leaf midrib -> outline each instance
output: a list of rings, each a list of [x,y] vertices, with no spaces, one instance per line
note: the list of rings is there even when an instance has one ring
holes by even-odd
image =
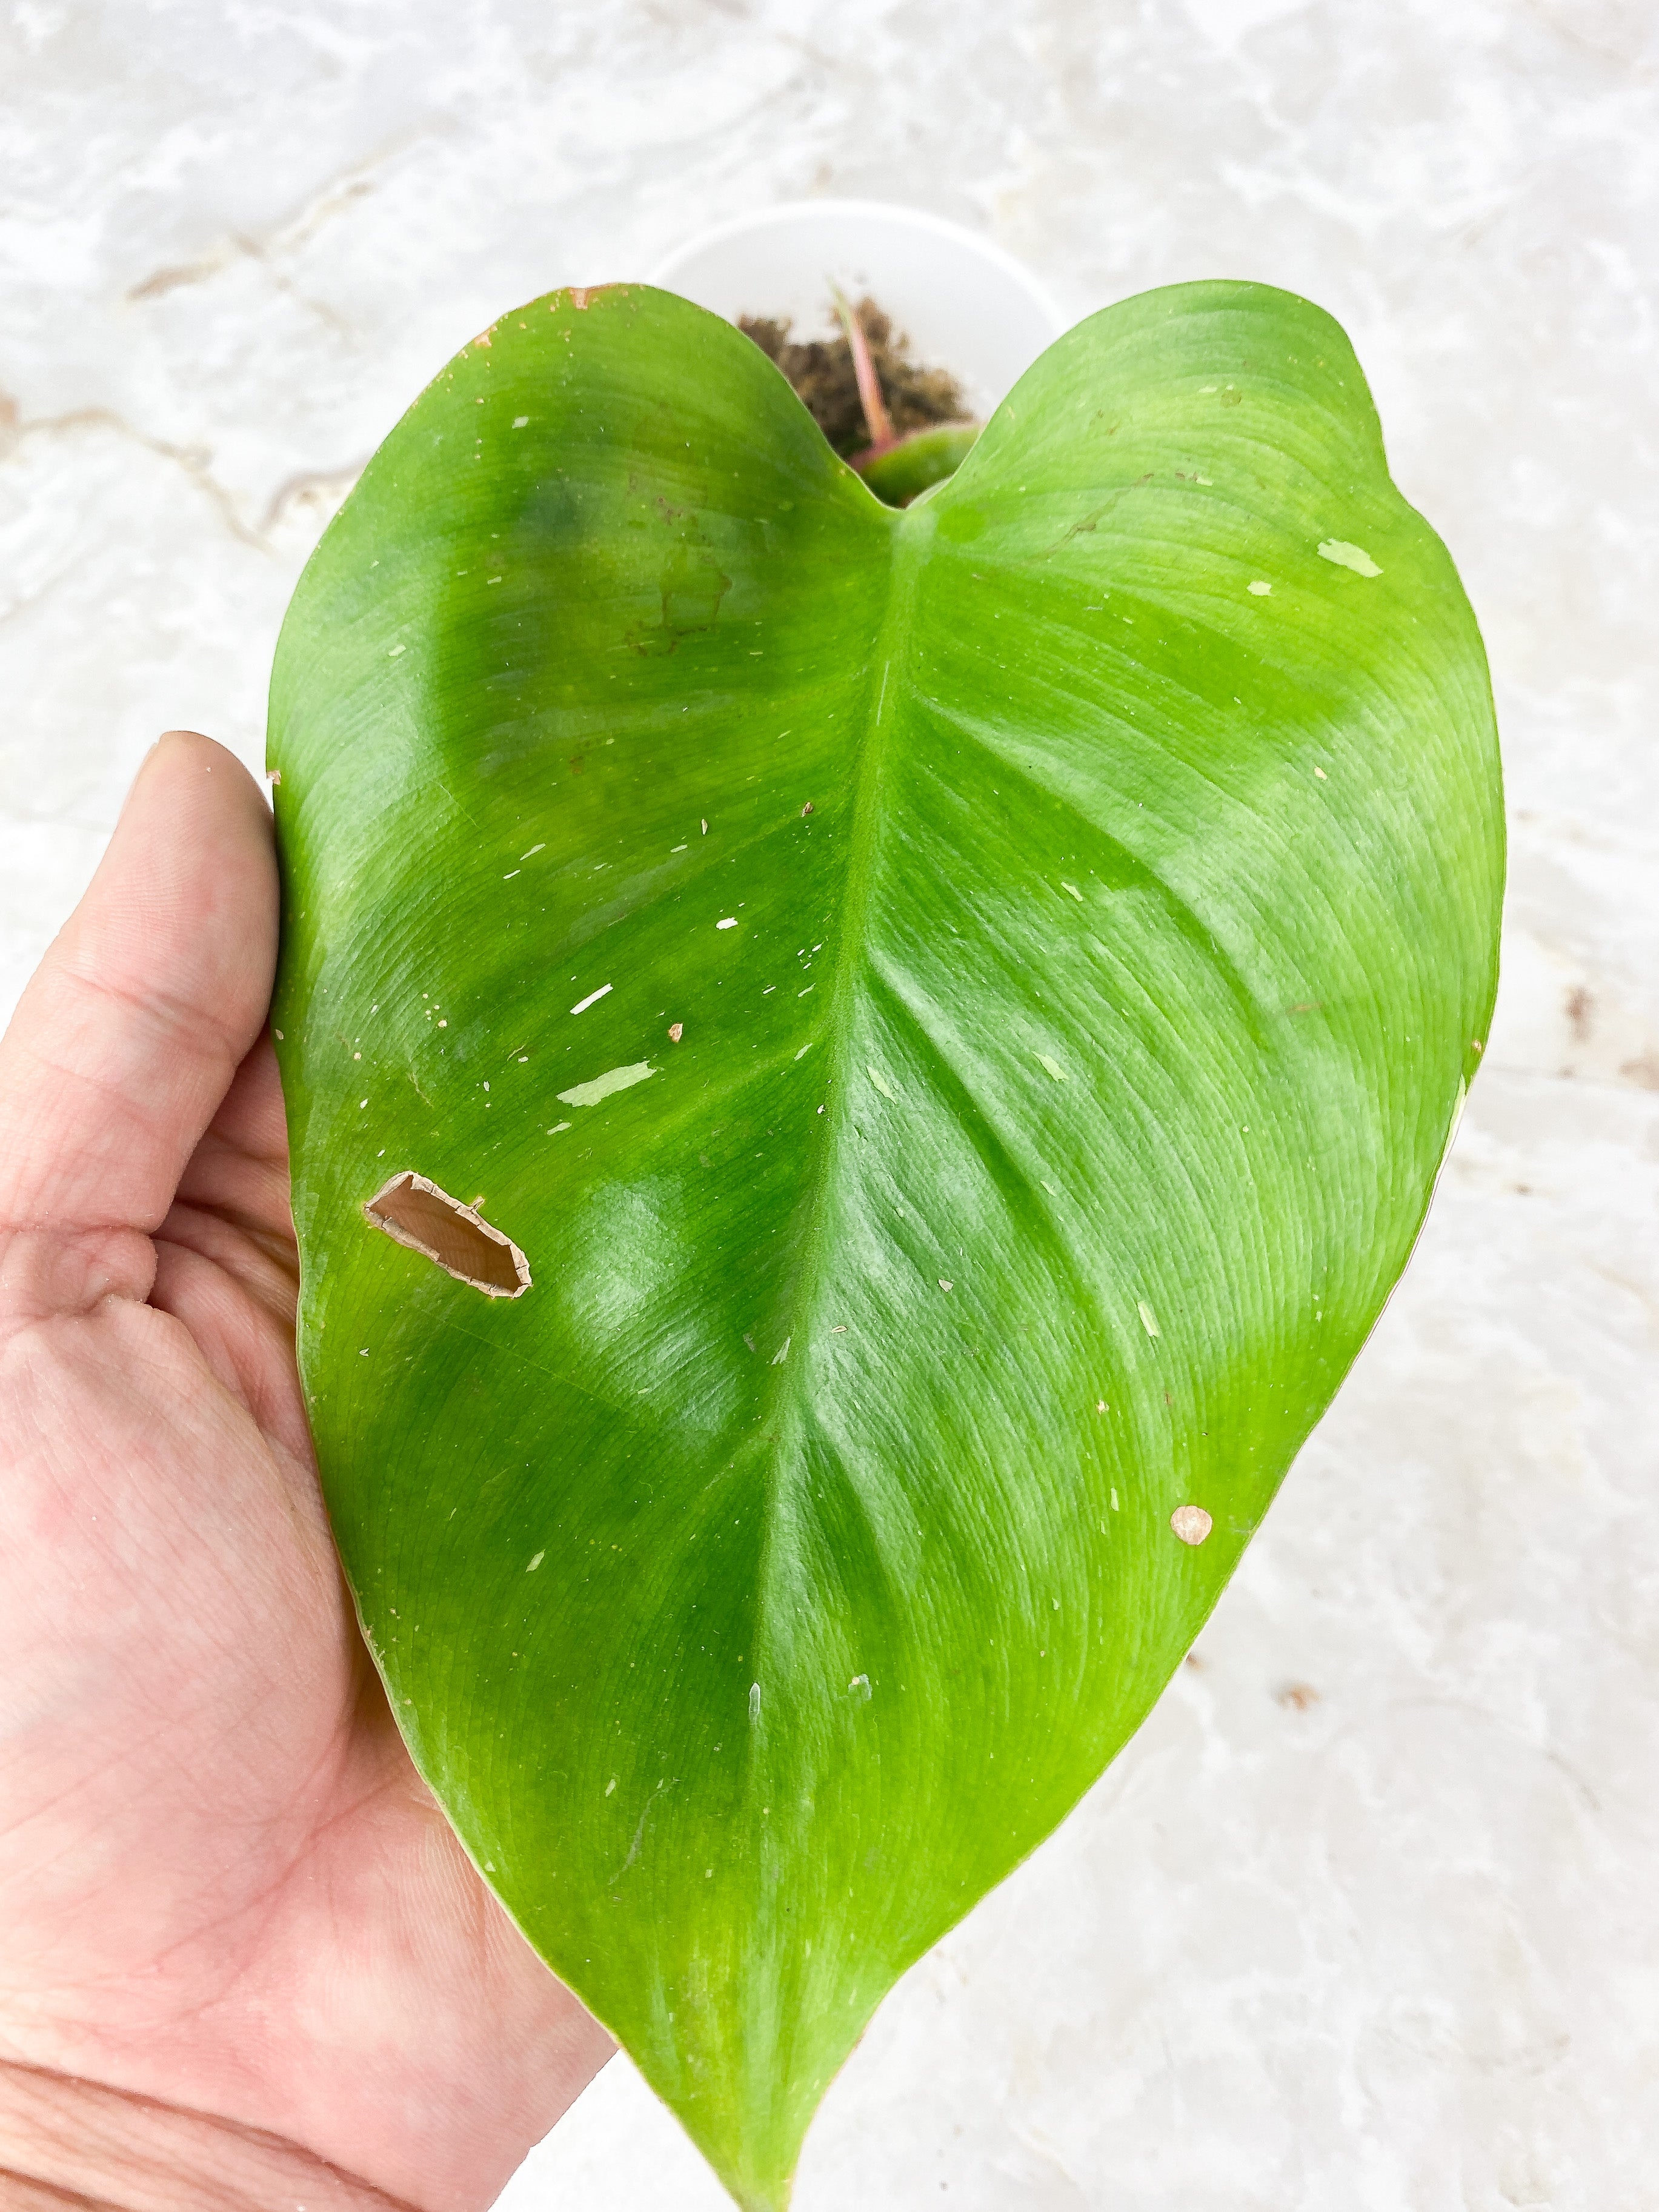
[[[791,1349],[808,1350],[811,1316],[818,1305],[830,1249],[823,1231],[827,1194],[840,1171],[851,1127],[849,1052],[856,1002],[860,993],[870,906],[883,832],[882,793],[904,679],[902,664],[912,633],[918,575],[933,536],[935,515],[927,507],[890,514],[887,595],[870,661],[869,690],[873,691],[854,781],[850,850],[840,927],[841,952],[823,1039],[829,1063],[827,1132],[816,1165],[810,1169],[800,1202],[807,1215],[803,1267],[789,1308]],[[769,1620],[778,1527],[778,1418],[800,1404],[804,1364],[787,1362],[768,1379],[762,1412],[765,1458],[762,1473],[763,1525],[757,1562],[750,1645],[756,1659],[755,1680],[763,1683],[762,1722],[766,1718],[764,1676],[770,1644]]]

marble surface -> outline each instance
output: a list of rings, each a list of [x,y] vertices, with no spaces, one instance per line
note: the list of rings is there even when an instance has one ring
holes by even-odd
[[[899,1988],[830,2097],[805,2156],[798,2212],[1642,2212],[1659,2197],[1659,1559],[1654,1541],[1659,1374],[1659,755],[1653,723],[1659,565],[1654,257],[1659,230],[1659,15],[1632,0],[622,0],[560,8],[503,0],[10,0],[0,54],[0,1012],[87,878],[141,750],[164,725],[194,724],[259,761],[264,689],[278,619],[306,554],[381,433],[446,355],[505,306],[556,283],[637,274],[689,229],[780,198],[832,191],[908,200],[981,228],[1030,263],[1073,313],[1158,283],[1224,273],[1304,291],[1344,320],[1375,385],[1399,481],[1450,543],[1486,629],[1506,746],[1513,842],[1504,990],[1491,1049],[1413,1267],[1194,1655],[1139,1739],[1060,1832]],[[717,2212],[722,2200],[673,2126],[619,2060],[508,2185],[509,2212]]]

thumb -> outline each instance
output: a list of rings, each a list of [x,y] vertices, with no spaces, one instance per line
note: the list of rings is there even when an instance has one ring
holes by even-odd
[[[27,987],[0,1046],[0,1306],[82,1306],[112,1291],[146,1296],[153,1262],[146,1241],[166,1216],[183,1170],[266,1017],[276,958],[278,896],[271,819],[256,783],[232,754],[204,736],[177,731],[163,737],[144,761],[93,882]]]

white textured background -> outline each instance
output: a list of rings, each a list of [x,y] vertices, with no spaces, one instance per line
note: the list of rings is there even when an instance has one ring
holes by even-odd
[[[1170,280],[1231,274],[1304,291],[1344,320],[1374,383],[1398,480],[1449,540],[1486,629],[1506,746],[1513,840],[1504,990],[1492,1044],[1417,1261],[1207,1632],[1143,1735],[1059,1835],[901,1986],[831,2095],[806,2151],[798,2212],[1650,2212],[1659,2202],[1659,761],[1652,701],[1658,624],[1659,10],[1650,0],[241,0],[0,4],[0,1012],[87,878],[140,752],[162,726],[194,724],[259,762],[265,679],[279,617],[307,552],[377,440],[442,359],[501,309],[557,283],[634,276],[691,228],[780,198],[829,191],[906,199],[983,228],[1033,264],[1074,312]],[[510,2212],[716,2212],[724,2200],[620,2060],[508,2187]]]

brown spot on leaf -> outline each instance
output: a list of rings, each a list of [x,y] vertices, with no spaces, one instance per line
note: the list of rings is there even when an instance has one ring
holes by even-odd
[[[1583,985],[1576,985],[1567,994],[1565,1011],[1574,1040],[1581,1043],[1588,1040],[1593,1024],[1595,1004],[1593,994]]]
[[[1275,1692],[1277,1700],[1281,1705],[1300,1711],[1306,1711],[1320,1701],[1320,1693],[1309,1684],[1297,1682],[1286,1685]]]
[[[509,1238],[481,1218],[474,1206],[465,1205],[428,1179],[409,1170],[395,1174],[362,1207],[367,1218],[406,1248],[417,1252],[459,1280],[490,1297],[517,1297],[532,1285],[526,1257]]]
[[[1171,1529],[1184,1544],[1195,1547],[1202,1544],[1211,1533],[1213,1524],[1212,1516],[1201,1506],[1190,1504],[1177,1507],[1170,1516]]]

